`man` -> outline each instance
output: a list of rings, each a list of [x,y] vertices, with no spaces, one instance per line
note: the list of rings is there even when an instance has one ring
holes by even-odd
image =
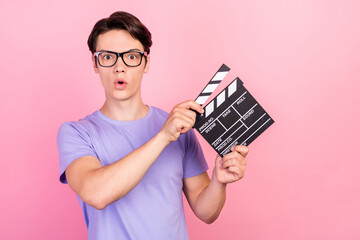
[[[226,184],[242,179],[245,170],[248,148],[244,146],[234,146],[231,153],[223,157],[217,157],[211,179],[206,172],[208,168],[200,146],[192,129],[196,116],[195,111],[203,113],[201,106],[190,100],[176,105],[169,114],[157,108],[145,105],[141,97],[141,81],[144,73],[148,72],[150,61],[151,33],[135,16],[125,12],[115,12],[108,18],[98,21],[90,34],[88,43],[92,56],[94,70],[99,75],[105,91],[106,100],[101,109],[76,122],[66,122],[59,128],[58,142],[60,165],[60,181],[68,184],[77,195],[85,218],[89,239],[188,239],[182,199],[183,191],[196,217],[207,223],[211,223],[218,217],[225,201]]]

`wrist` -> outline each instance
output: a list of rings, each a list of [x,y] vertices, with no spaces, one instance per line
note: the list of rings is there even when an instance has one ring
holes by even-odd
[[[160,131],[156,134],[154,138],[162,145],[166,146],[171,143],[171,139],[170,141],[166,134],[162,129],[161,131]]]
[[[211,179],[211,184],[218,187],[218,188],[226,190],[224,189],[226,189],[227,183],[224,183],[218,180],[215,167],[214,167]]]

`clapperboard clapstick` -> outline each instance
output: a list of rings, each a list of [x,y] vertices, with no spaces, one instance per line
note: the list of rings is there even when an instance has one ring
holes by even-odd
[[[210,102],[205,106],[203,115],[198,113],[194,127],[216,151],[221,157],[230,152],[232,146],[239,145],[248,145],[270,126],[274,121],[243,85],[243,82],[238,77],[232,82]],[[230,70],[224,63],[196,99],[195,101],[202,106]]]

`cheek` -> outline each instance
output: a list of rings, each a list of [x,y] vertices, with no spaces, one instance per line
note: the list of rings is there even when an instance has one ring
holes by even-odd
[[[140,86],[143,76],[143,72],[138,72],[136,75],[136,80]]]
[[[108,85],[111,81],[110,73],[107,71],[99,71],[99,76],[103,86],[104,86]]]
[[[140,71],[140,69],[128,69],[127,75],[130,76],[131,81],[136,82],[141,82],[141,80],[143,76],[143,71]]]

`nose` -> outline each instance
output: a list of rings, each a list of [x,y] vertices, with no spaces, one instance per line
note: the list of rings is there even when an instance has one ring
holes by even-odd
[[[123,61],[121,57],[119,56],[115,65],[114,66],[114,71],[117,73],[125,72],[126,70],[126,66]]]

